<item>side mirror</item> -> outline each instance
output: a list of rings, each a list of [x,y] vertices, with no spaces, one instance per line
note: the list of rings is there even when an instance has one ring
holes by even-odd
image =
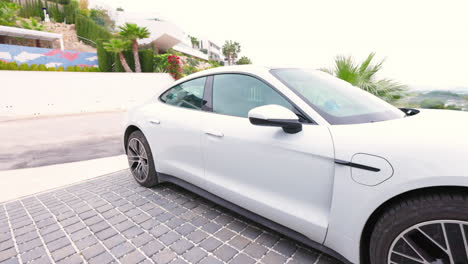
[[[253,108],[248,112],[248,116],[250,121],[253,125],[263,126],[282,127],[285,132],[292,134],[302,131],[302,125],[299,121],[299,117],[290,110],[282,106],[276,105],[267,105]]]

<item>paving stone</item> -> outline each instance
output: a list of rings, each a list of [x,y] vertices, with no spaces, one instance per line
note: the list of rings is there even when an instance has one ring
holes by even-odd
[[[124,264],[136,264],[144,260],[145,258],[145,256],[141,254],[141,253],[137,251],[134,251],[126,255],[122,258],[120,260],[121,263]]]
[[[297,249],[296,245],[292,242],[288,240],[282,239],[273,247],[273,249],[287,257],[290,257]]]
[[[293,262],[291,263],[315,263],[315,262],[320,255],[318,252],[314,251],[313,252],[308,250],[300,249],[298,249],[294,254],[291,261]]]
[[[200,230],[196,230],[187,236],[187,238],[195,243],[199,243],[200,242],[207,237],[209,236],[204,232]]]
[[[252,264],[256,262],[256,260],[242,253],[237,255],[228,263],[233,264]]]
[[[195,245],[192,243],[184,238],[181,239],[171,245],[170,248],[174,251],[179,254],[181,254],[192,248]]]
[[[140,247],[153,240],[153,237],[147,233],[144,233],[136,237],[131,240],[133,244],[137,247]]]
[[[86,262],[104,264],[108,263],[179,264],[187,263],[216,264],[222,263],[239,264],[259,263],[268,264],[280,263],[285,264],[313,263],[322,264],[338,264],[337,260],[306,247],[298,247],[297,243],[227,210],[184,189],[171,184],[163,184],[151,189],[139,186],[126,171],[94,180],[30,197],[0,205],[0,263],[18,263],[18,258],[23,258],[23,263],[62,263],[69,264]],[[12,232],[15,236],[16,248],[12,237]],[[16,247],[21,254],[17,256]],[[50,259],[46,249],[50,251]]]
[[[221,261],[212,256],[207,256],[207,257],[200,261],[199,263],[202,264],[221,264],[225,263]]]
[[[182,235],[185,236],[189,234],[195,230],[196,228],[196,227],[188,223],[186,223],[176,229],[176,233],[177,232]]]
[[[68,238],[66,237],[62,237],[62,238],[52,241],[48,243],[47,242],[47,247],[49,250],[50,251],[54,251],[69,245],[71,244]]]
[[[15,257],[13,258],[12,258],[2,261],[0,261],[1,264],[19,264],[19,262],[17,258]]]
[[[183,256],[186,259],[190,262],[192,263],[196,263],[202,259],[207,255],[207,253],[198,247],[193,247],[193,248],[184,253]]]
[[[103,244],[108,248],[112,248],[126,241],[126,240],[122,235],[118,234],[119,235],[115,235],[103,241]]]
[[[107,229],[100,231],[95,234],[98,239],[103,240],[107,239],[118,234],[115,230],[111,228],[107,228]]]
[[[273,235],[269,233],[263,233],[256,239],[256,243],[257,242],[267,247],[270,247],[277,243],[277,242],[280,238],[279,236]]]
[[[75,249],[70,245],[71,246],[67,246],[52,252],[51,254],[54,260],[57,261],[61,260],[67,257],[72,255],[72,254],[76,253]]]
[[[222,245],[222,246],[215,250],[214,253],[217,257],[226,262],[227,261],[233,258],[238,252],[237,250],[227,245]]]
[[[245,230],[241,232],[242,235],[253,240],[254,240],[262,234],[262,231],[254,227],[250,226],[245,229]]]
[[[75,264],[84,263],[84,262],[80,255],[76,254],[71,255],[63,259],[56,263],[63,264]]]
[[[154,240],[141,247],[141,249],[147,256],[151,256],[158,252],[164,248],[164,245],[158,241],[156,240]]]
[[[177,233],[173,231],[171,231],[167,233],[159,238],[159,240],[165,244],[167,246],[171,245],[173,243],[179,239],[180,239],[180,235]]]
[[[24,263],[28,262],[46,255],[46,252],[43,246],[39,246],[41,247],[37,247],[31,250],[21,254],[21,258]],[[1,252],[0,254],[1,256]]]
[[[251,243],[248,239],[242,236],[238,235],[237,235],[231,239],[228,243],[230,245],[239,250],[241,250],[245,248],[249,243]]]
[[[105,264],[110,263],[114,261],[114,259],[110,253],[106,252],[103,253],[93,258],[88,261],[91,264]]]
[[[200,243],[200,247],[201,247],[210,252],[215,250],[217,248],[222,245],[222,242],[219,240],[213,237],[210,237],[204,240],[204,241]]]
[[[86,260],[88,260],[92,258],[101,254],[107,250],[100,244],[96,244],[88,248],[81,253],[83,255]]]
[[[206,224],[202,227],[202,231],[203,230],[211,234],[213,234],[217,232],[218,230],[222,228],[222,226],[213,222],[210,222]]]
[[[135,250],[135,246],[134,248],[130,243],[126,242],[124,242],[111,249],[112,254],[116,257],[119,258]]]
[[[285,263],[287,260],[287,258],[275,252],[271,251],[269,251],[261,260],[262,263],[267,264],[278,264]]]
[[[164,249],[164,250],[154,255],[153,256],[152,258],[156,263],[161,264],[165,264],[170,262],[176,258],[177,256],[177,254],[173,251],[169,249]]]
[[[267,248],[257,243],[252,243],[245,247],[243,251],[248,255],[254,258],[259,259],[269,250]]]
[[[75,246],[76,245],[78,249],[82,250],[94,245],[99,242],[97,240],[94,236],[88,236],[80,240],[75,242]]]
[[[222,228],[217,232],[213,235],[218,238],[222,241],[224,241],[224,242],[229,240],[236,235],[234,232],[226,228]]]
[[[125,237],[129,239],[137,236],[143,233],[143,232],[140,227],[139,229],[137,226],[134,226],[128,229],[121,233],[125,236]]]

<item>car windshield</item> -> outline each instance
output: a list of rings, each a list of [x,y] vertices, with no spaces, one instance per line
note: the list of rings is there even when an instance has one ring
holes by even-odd
[[[278,79],[306,101],[307,103],[332,125],[365,123],[390,120],[394,119],[403,118],[405,115],[402,111],[371,94],[344,81],[334,77],[324,72],[305,69],[274,69],[270,72]]]

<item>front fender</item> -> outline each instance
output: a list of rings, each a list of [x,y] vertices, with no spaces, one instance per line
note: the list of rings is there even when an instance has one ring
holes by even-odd
[[[340,253],[353,263],[360,263],[360,244],[363,231],[368,220],[377,209],[388,201],[395,197],[407,194],[413,191],[428,188],[444,187],[448,188],[453,187],[466,187],[468,192],[468,177],[460,176],[413,177],[411,178],[394,176],[387,181],[377,186],[367,186],[356,183],[351,178],[349,168],[337,166],[334,190],[334,195],[328,231],[324,245]]]

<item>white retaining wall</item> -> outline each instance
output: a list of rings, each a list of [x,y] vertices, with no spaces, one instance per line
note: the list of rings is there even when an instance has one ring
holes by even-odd
[[[0,119],[10,119],[25,116],[50,115],[117,110],[125,110],[137,104],[144,102],[175,81],[168,73],[110,73],[78,72],[51,72],[29,71],[0,71]]]

